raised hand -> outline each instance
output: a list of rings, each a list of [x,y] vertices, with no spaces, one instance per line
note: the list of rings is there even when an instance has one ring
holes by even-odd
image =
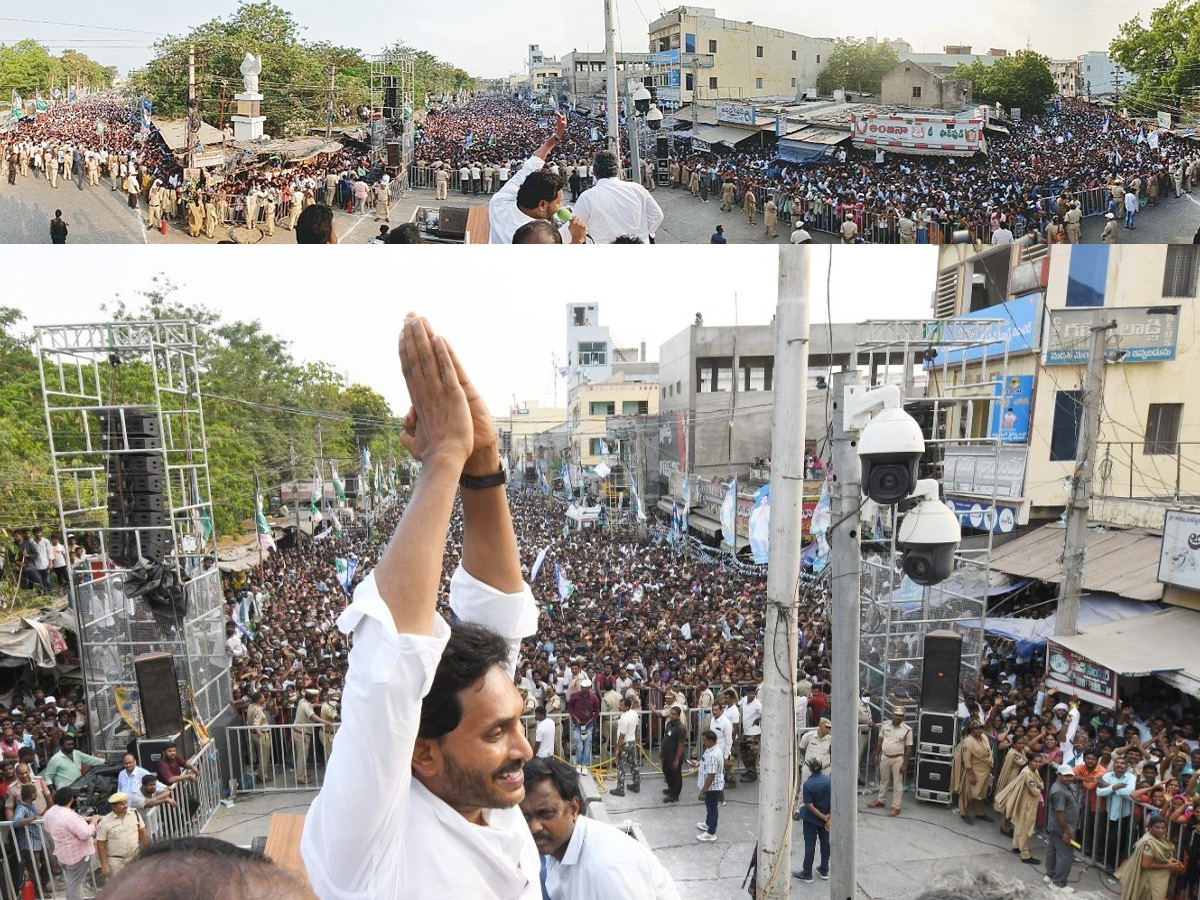
[[[411,314],[406,318],[400,341],[399,352],[402,368],[413,407],[405,418],[405,429],[401,436],[401,443],[416,460],[427,460],[444,457],[460,466],[472,452],[474,442],[471,412],[447,345],[442,338],[435,336],[426,320]]]

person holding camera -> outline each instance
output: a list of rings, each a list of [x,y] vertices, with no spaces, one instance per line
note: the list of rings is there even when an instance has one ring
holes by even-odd
[[[56,858],[63,869],[66,882],[67,900],[82,900],[84,882],[91,867],[91,859],[95,852],[95,842],[96,826],[102,817],[95,814],[86,819],[74,810],[76,799],[76,792],[68,787],[59,787],[54,796],[55,804],[44,814],[43,823],[45,832],[51,839]]]

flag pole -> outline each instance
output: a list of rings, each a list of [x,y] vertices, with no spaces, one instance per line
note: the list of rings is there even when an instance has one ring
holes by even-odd
[[[258,530],[258,514],[259,492],[259,484],[256,467],[253,468],[253,488],[254,492],[253,501],[253,522],[256,541],[258,548],[258,564],[260,583],[263,577],[263,557],[262,542]]]

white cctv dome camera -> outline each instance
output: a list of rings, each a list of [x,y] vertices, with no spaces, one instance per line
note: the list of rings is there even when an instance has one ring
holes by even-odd
[[[894,505],[911,494],[917,482],[917,465],[925,450],[925,441],[919,423],[903,410],[899,388],[893,384],[867,391],[856,387],[846,388],[846,407],[847,427],[861,429],[857,450],[862,466],[862,483],[864,492],[875,502],[884,505]]]
[[[914,496],[918,499],[917,505],[907,512],[901,520],[896,537],[896,545],[902,552],[902,571],[917,584],[926,586],[941,583],[953,572],[954,556],[961,539],[961,528],[957,515],[939,499],[939,484],[930,478],[917,482]]]

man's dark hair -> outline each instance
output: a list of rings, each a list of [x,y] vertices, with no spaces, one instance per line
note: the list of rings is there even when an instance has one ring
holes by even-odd
[[[418,737],[426,739],[438,739],[457,728],[461,721],[463,710],[460,693],[480,681],[493,665],[507,665],[510,647],[504,638],[490,629],[474,623],[458,622],[451,626],[449,639],[439,661],[429,693],[422,702]]]
[[[600,180],[606,178],[616,177],[619,172],[619,165],[615,155],[610,151],[604,150],[598,152],[595,156],[593,164],[595,179]]]
[[[333,243],[333,214],[331,209],[319,204],[314,204],[305,208],[301,213],[296,223],[296,244],[328,244]]]
[[[107,884],[98,896],[110,900],[151,896],[165,900],[222,900],[308,895],[294,874],[275,865],[261,853],[210,837],[195,836],[154,842],[139,853],[138,858]]]
[[[552,203],[563,189],[563,180],[560,176],[543,169],[529,174],[518,190],[516,200],[517,206],[522,209],[534,209],[543,201]]]
[[[155,786],[158,777],[150,772],[142,777],[141,781],[142,787],[151,786]]]
[[[424,243],[423,238],[418,226],[414,223],[404,223],[390,230],[387,235],[384,243],[391,244],[415,244]]]
[[[621,235],[612,241],[613,244],[644,244],[645,242],[639,237],[632,235]]]
[[[59,209],[55,209],[55,217],[57,218],[61,218],[63,212]]]
[[[701,733],[702,739],[710,740],[715,743],[717,740],[717,736],[714,730],[708,729]]]
[[[54,794],[54,801],[57,806],[68,806],[75,796],[75,792],[72,788],[64,786],[57,789]]]
[[[542,219],[537,219],[526,223],[515,231],[512,244],[526,244],[563,243],[561,235],[554,222]]]
[[[577,772],[568,764],[559,760],[535,757],[525,762],[523,770],[526,789],[539,782],[548,778],[553,780],[556,790],[564,801],[569,804],[572,799],[578,799],[582,813],[586,806]]]

